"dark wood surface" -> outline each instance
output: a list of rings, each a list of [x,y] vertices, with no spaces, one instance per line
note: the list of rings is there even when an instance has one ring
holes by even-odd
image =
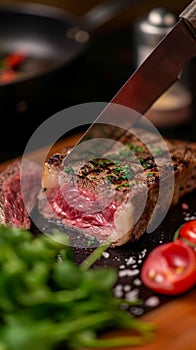
[[[163,350],[167,349],[178,350],[196,350],[196,335],[195,331],[196,319],[195,305],[196,301],[196,291],[194,291],[185,295],[185,296],[158,308],[155,310],[148,313],[139,319],[154,323],[156,327],[155,339],[151,341],[147,344],[140,346],[126,347],[116,348],[116,350]],[[125,334],[129,334],[129,332],[120,332],[120,331],[110,335],[115,336]]]
[[[125,347],[117,348],[117,350],[126,350],[130,349],[135,350],[162,350],[166,349],[179,350],[196,350],[196,334],[195,330],[196,320],[196,290],[194,289],[186,293],[182,296],[170,301],[163,305],[159,306],[155,309],[144,314],[139,319],[154,323],[156,329],[155,334],[155,338],[147,344],[141,346]],[[81,133],[66,138],[66,139],[59,142],[53,146],[50,152],[51,153],[58,151],[64,147],[74,145],[82,134]],[[119,335],[127,335],[131,333],[128,331],[121,331],[120,330],[105,335],[108,337],[115,337]],[[36,161],[40,160],[41,150],[33,152],[30,156],[30,158]],[[5,162],[0,165],[0,171],[2,171],[12,160]]]

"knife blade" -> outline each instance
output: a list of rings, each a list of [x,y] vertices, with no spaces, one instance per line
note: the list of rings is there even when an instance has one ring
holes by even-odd
[[[171,30],[160,42],[142,64],[136,70],[98,116],[94,123],[90,126],[66,158],[78,159],[77,150],[77,145],[88,140],[98,138],[104,138],[109,137],[114,140],[118,140],[124,131],[128,126],[128,124],[132,125],[138,117],[137,112],[135,118],[133,112],[130,119],[128,114],[120,121],[119,110],[119,105],[143,114],[147,111],[156,100],[163,93],[174,83],[178,80],[185,64],[189,62],[192,58],[196,56],[196,0],[191,2],[179,16],[179,20]],[[123,127],[112,128],[111,125],[120,125]],[[80,158],[85,150],[85,145],[82,152],[80,149]],[[107,129],[100,126],[102,125],[108,125]]]

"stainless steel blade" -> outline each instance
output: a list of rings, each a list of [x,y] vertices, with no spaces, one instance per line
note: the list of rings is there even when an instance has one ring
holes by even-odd
[[[142,114],[144,114],[161,94],[167,90],[178,78],[184,66],[192,57],[196,56],[196,39],[183,19],[180,19],[179,21],[166,37],[162,40],[142,65],[138,68],[112,100],[111,102],[123,105],[134,109]]]
[[[78,143],[91,139],[99,137],[105,138],[109,136],[116,141],[122,134],[124,129],[128,128],[127,121],[131,126],[135,121],[134,116],[125,118],[122,123],[122,131],[117,128],[114,129],[109,126],[112,124],[116,125],[115,120],[118,120],[118,126],[120,120],[119,109],[114,107],[117,105],[128,107],[142,114],[146,112],[161,94],[165,92],[178,78],[186,63],[196,56],[196,0],[195,0],[179,15],[179,20],[173,28],[163,39],[137,70],[132,75],[107,105],[95,121],[81,138]],[[100,124],[111,124],[106,128],[100,127]],[[73,160],[74,147],[71,153]]]

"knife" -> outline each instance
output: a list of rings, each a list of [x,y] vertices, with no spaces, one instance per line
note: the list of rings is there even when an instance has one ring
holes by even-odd
[[[136,70],[98,116],[94,123],[90,126],[66,158],[66,164],[68,159],[72,160],[81,158],[86,152],[89,147],[85,142],[96,138],[105,138],[109,137],[114,140],[118,140],[127,127],[135,122],[138,117],[138,113],[129,115],[128,111],[133,110],[143,115],[159,97],[163,93],[174,83],[178,80],[185,64],[189,62],[192,58],[196,56],[196,0],[191,2],[179,16],[179,20],[170,31],[160,42],[142,64]],[[120,115],[120,107],[126,112],[122,119]],[[84,143],[78,155],[78,144]],[[112,125],[118,125],[118,128],[113,128]],[[107,128],[102,126],[107,124]]]

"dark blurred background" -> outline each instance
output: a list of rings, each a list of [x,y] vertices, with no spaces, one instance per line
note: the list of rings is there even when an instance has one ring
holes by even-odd
[[[67,107],[81,103],[95,101],[109,101],[121,87],[133,72],[136,68],[136,44],[134,38],[134,27],[137,21],[155,7],[164,7],[178,15],[191,2],[183,0],[150,0],[142,1],[138,0],[133,6],[128,7],[118,15],[107,23],[94,30],[92,40],[89,48],[78,68],[76,76],[73,76],[68,88],[64,89],[64,86],[59,83],[60,90],[56,91],[54,87],[54,96],[50,95],[48,102],[41,106],[41,112],[39,116],[38,105],[34,108],[23,110],[23,105],[17,105],[20,107],[15,116],[15,121],[10,120],[13,116],[7,115],[7,122],[9,119],[9,128],[7,124],[4,129],[1,125],[2,135],[0,145],[0,162],[4,161],[14,157],[22,153],[27,141],[40,122],[57,112]],[[196,132],[195,102],[196,86],[195,59],[185,67],[184,82],[191,93],[193,100],[189,117],[182,123],[170,126],[160,127],[160,130],[164,136],[189,139],[194,141]],[[56,6],[64,10],[69,11],[76,16],[82,18],[88,10],[92,8],[99,3],[103,3],[105,1],[91,0],[44,0],[40,1],[34,0],[36,3]],[[20,130],[15,130],[18,124],[16,118],[20,118]],[[1,124],[3,124],[3,119],[6,116],[1,116]],[[9,104],[9,92],[7,92],[7,99]],[[25,4],[31,2],[22,0]],[[47,90],[49,87],[47,85],[43,87]],[[0,4],[6,2],[0,0]],[[17,4],[17,0],[13,1]]]
[[[156,7],[164,7],[170,9],[178,14],[192,1],[186,0],[137,0],[133,6],[127,7],[125,11],[120,14],[99,29],[99,32],[111,31],[115,30],[120,27],[123,27],[138,19],[138,17],[142,16],[149,12],[152,9]],[[77,0],[22,0],[19,2],[28,3],[36,3],[49,5],[56,6],[64,10],[69,11],[77,16],[81,17],[85,15],[85,13],[94,7],[98,4],[106,3],[108,0],[83,0],[85,1]],[[8,2],[8,0],[1,0],[0,3]],[[12,0],[13,3],[17,3],[19,0]]]

